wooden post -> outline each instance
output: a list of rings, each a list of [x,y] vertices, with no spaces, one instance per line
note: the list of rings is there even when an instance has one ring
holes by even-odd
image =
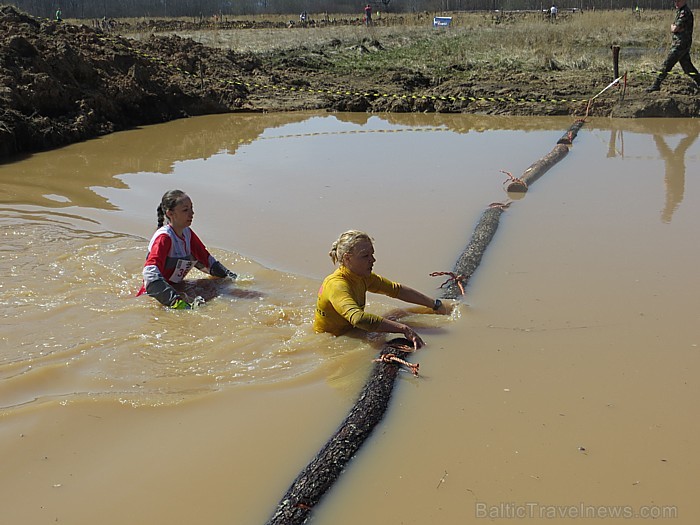
[[[619,78],[619,60],[620,46],[615,45],[611,46],[611,47],[613,55],[613,70],[614,68],[613,80]]]

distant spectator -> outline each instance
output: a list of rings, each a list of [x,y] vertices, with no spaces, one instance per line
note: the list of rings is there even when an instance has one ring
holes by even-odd
[[[55,14],[55,19],[57,22],[61,22],[62,20],[62,12],[59,6]]]
[[[557,9],[556,5],[552,5],[550,9],[550,18],[551,20],[555,20],[557,17],[558,11],[558,7]]]
[[[370,4],[367,4],[364,9],[364,16],[365,24],[369,27],[372,23],[372,8]]]

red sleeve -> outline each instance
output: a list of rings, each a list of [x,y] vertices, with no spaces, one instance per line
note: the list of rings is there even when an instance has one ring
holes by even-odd
[[[199,238],[194,231],[191,231],[191,251],[196,260],[201,263],[208,268],[210,267],[213,262],[212,258],[210,254],[202,242]]]
[[[172,241],[169,235],[165,234],[160,234],[153,242],[146,259],[144,266],[156,266],[163,276],[165,277],[165,263],[171,247]]]

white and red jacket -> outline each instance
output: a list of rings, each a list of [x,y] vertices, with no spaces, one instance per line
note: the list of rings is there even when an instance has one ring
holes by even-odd
[[[156,230],[150,241],[148,248],[148,253],[143,270],[143,284],[137,295],[147,293],[157,299],[166,306],[170,306],[177,297],[177,293],[171,285],[181,282],[194,266],[206,273],[211,273],[212,266],[222,266],[217,261],[208,251],[196,234],[188,227],[184,228],[182,237],[175,232],[169,223]],[[221,272],[214,272],[215,276],[225,276],[217,274]]]

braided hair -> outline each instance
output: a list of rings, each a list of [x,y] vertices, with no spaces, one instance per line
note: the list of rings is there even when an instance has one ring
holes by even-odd
[[[166,215],[166,212],[175,208],[180,201],[186,194],[181,190],[176,189],[166,192],[163,196],[161,202],[157,208],[157,220],[158,228],[162,227],[169,220]]]

